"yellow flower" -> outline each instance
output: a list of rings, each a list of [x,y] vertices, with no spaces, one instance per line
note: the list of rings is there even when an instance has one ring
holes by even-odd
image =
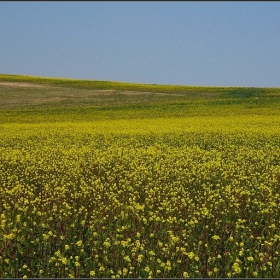
[[[195,255],[193,252],[189,252],[191,253],[188,253],[189,258],[192,259],[196,256]]]
[[[239,267],[239,263],[235,262],[232,267],[234,271],[234,272],[239,273],[241,272],[241,268]]]
[[[124,259],[125,260],[128,262],[131,262],[131,260],[129,256],[125,256]]]
[[[211,239],[215,240],[219,240],[221,238],[217,235],[215,235],[211,237],[213,238]]]
[[[61,253],[59,249],[57,252],[56,250],[55,254],[54,252],[55,256],[59,257]]]
[[[154,251],[150,251],[149,254],[149,255],[154,256],[155,256],[155,255]]]
[[[128,269],[127,268],[123,268],[123,274],[124,276],[127,275]]]
[[[141,263],[143,259],[143,255],[139,254],[138,257],[138,262]]]
[[[147,272],[150,272],[150,269],[147,265],[144,270]]]
[[[4,239],[7,240],[11,240],[16,236],[12,233],[5,235],[4,233]]]
[[[103,245],[108,248],[111,246],[110,239],[108,238],[104,241]]]

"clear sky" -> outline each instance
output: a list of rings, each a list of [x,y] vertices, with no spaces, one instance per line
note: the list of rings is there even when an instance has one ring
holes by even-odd
[[[263,1],[259,2],[187,1],[148,2],[135,1],[49,2],[11,2],[0,2],[0,73],[99,80],[162,84],[232,86],[280,87],[280,2]]]

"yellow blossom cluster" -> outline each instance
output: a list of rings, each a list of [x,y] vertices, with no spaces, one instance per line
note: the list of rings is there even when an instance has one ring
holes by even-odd
[[[280,121],[279,116],[243,116],[236,114],[236,118],[215,117],[209,119],[203,117],[138,119],[103,120],[91,122],[25,123],[7,123],[1,125],[0,146],[0,277],[7,278],[71,278],[75,277],[130,278],[246,277],[280,277],[280,209]]]

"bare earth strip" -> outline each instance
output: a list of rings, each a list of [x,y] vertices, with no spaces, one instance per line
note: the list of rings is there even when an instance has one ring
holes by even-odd
[[[144,102],[151,102],[170,97],[175,98],[182,98],[185,94],[172,93],[174,94],[166,93],[161,93],[147,92],[124,90],[110,90],[90,89],[86,89],[66,87],[62,87],[50,85],[46,85],[24,82],[0,82],[0,108],[10,108],[26,106],[65,104],[84,103],[95,105],[110,104],[119,104],[120,102],[129,103],[138,103],[140,100]]]
[[[60,88],[61,90],[61,87],[58,87],[46,85],[41,85],[32,83],[18,82],[0,82],[0,86],[14,87],[33,88],[50,88],[48,89],[56,88]],[[164,95],[170,95],[169,93],[162,93],[154,92],[156,93],[151,92],[135,91],[130,91],[126,90],[128,91],[121,91],[122,94],[127,95],[145,95],[149,94]],[[109,94],[115,92],[115,90],[87,90],[90,91],[94,94],[107,93]],[[181,96],[183,96],[183,94],[180,94],[174,93],[171,95]]]
[[[0,86],[15,87],[23,87],[27,88],[25,87],[36,88],[54,88],[53,86],[45,85],[41,85],[32,83],[16,82],[0,82]],[[56,88],[58,88],[57,86]]]

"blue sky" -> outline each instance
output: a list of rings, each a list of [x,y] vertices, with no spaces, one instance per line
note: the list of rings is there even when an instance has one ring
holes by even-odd
[[[227,86],[280,87],[280,2],[263,1],[259,2],[226,2],[220,1],[206,2],[185,1],[148,2],[134,1],[52,2],[8,2],[0,2],[0,73],[99,80],[107,80],[129,82],[162,84]]]

